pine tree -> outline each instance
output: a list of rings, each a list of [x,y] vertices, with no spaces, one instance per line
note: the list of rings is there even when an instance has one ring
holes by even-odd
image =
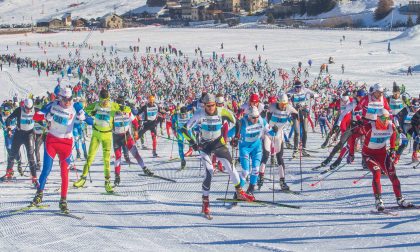
[[[418,25],[420,25],[420,10],[417,14],[417,18],[416,23]]]
[[[414,25],[413,19],[412,18],[410,14],[407,19],[407,21],[406,26],[409,27],[413,27]]]
[[[376,20],[380,20],[387,16],[391,11],[394,4],[393,0],[379,0],[378,3],[377,9],[375,11],[375,18]]]

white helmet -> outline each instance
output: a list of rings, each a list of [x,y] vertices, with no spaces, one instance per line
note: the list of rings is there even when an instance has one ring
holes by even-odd
[[[381,84],[379,83],[377,83],[373,85],[372,91],[374,92],[378,91],[380,92],[384,92],[384,90]]]
[[[66,97],[64,98],[68,98],[72,97],[72,92],[71,88],[67,87],[64,87],[60,88],[59,96]]]
[[[217,96],[216,99],[216,103],[218,104],[222,104],[226,101],[225,100],[223,96]]]
[[[387,109],[383,108],[382,111],[379,112],[382,113],[378,115],[383,116],[381,115],[388,117],[390,116],[390,115],[389,111]]]
[[[27,97],[24,101],[24,104],[25,108],[30,109],[32,109],[34,104],[32,99],[28,98]]]
[[[283,93],[284,94],[280,94],[278,100],[279,103],[288,103],[289,100],[287,94]]]
[[[249,107],[248,114],[249,117],[258,117],[260,114],[258,108],[254,106],[250,106],[252,107]]]
[[[341,95],[341,99],[344,103],[348,103],[350,99],[348,95],[343,95],[342,97]]]

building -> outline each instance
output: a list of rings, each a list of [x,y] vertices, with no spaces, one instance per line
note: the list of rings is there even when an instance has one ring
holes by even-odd
[[[224,6],[223,10],[226,12],[230,12],[239,13],[241,8],[241,0],[226,0],[222,2],[224,2]]]
[[[119,29],[123,28],[123,19],[119,16],[114,13],[115,14],[108,14],[101,18],[101,27],[104,28],[115,29]]]
[[[88,23],[88,21],[86,19],[82,18],[77,18],[73,20],[72,23],[73,27],[87,27]]]
[[[71,26],[72,24],[72,20],[71,13],[66,13],[62,16],[61,20],[63,25],[67,27]]]
[[[193,6],[191,10],[191,20],[196,21],[205,21],[206,19],[207,8],[209,7],[209,3],[205,2],[204,2]]]
[[[48,28],[53,29],[58,29],[63,28],[63,24],[62,20],[61,20],[57,18],[55,18],[51,19],[48,23]]]
[[[408,6],[408,11],[411,12],[416,13],[420,12],[420,1],[409,1]]]
[[[265,9],[268,5],[268,1],[266,0],[240,0],[240,4],[241,8],[250,13],[254,13],[261,10]]]
[[[192,2],[192,0],[180,0],[179,3],[181,6],[181,16],[183,20],[191,20]]]

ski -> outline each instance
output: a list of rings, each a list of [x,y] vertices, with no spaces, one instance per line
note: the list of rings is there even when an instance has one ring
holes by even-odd
[[[55,215],[63,216],[79,220],[83,220],[84,218],[84,216],[78,216],[71,213],[67,211],[68,212],[63,212],[59,211],[61,212],[54,212]]]
[[[320,175],[326,174],[327,173],[331,171],[337,170],[341,168],[347,164],[342,164],[334,168],[331,168],[331,167],[321,172]]]
[[[326,167],[321,165],[320,165],[318,166],[317,166],[313,168],[310,169],[313,171],[315,171],[323,167]]]
[[[123,195],[116,192],[102,192],[101,195],[105,195],[116,196],[126,197],[126,195]]]
[[[206,214],[202,213],[203,217],[207,219],[208,220],[212,220],[213,218],[214,217],[209,214]]]
[[[15,177],[10,178],[6,178],[6,175],[0,178],[0,183],[16,182],[17,180],[17,178]]]
[[[47,204],[43,205],[29,205],[25,207],[15,210],[13,210],[9,213],[12,213],[13,214],[26,212],[34,209],[42,209],[47,208],[51,205],[46,205]]]
[[[155,175],[138,174],[139,176],[146,177],[156,178],[159,179],[175,183],[178,181],[168,178],[157,175],[153,174]]]
[[[371,214],[382,215],[387,215],[395,217],[398,217],[399,215],[398,213],[391,211],[387,209],[386,209],[382,211],[372,210],[370,212]]]
[[[420,209],[420,206],[416,205],[411,206],[413,207],[406,207],[406,208],[398,206],[387,207],[387,209],[396,210],[402,210],[400,211],[409,210],[413,210]]]
[[[290,194],[297,195],[301,195],[301,192],[294,191],[292,190],[288,190],[274,189],[275,192]],[[273,190],[273,188],[268,188],[271,190]]]
[[[292,205],[280,203],[269,201],[259,200],[249,201],[238,199],[230,199],[219,198],[215,199],[218,201],[229,202],[238,202],[254,204],[263,205],[268,205],[280,207],[284,207],[298,209],[302,208],[299,206]]]

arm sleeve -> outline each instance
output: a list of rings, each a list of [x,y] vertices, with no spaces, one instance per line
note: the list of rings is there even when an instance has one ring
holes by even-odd
[[[19,108],[15,109],[12,113],[6,120],[6,122],[5,122],[7,127],[11,125],[10,124],[13,119],[18,117],[19,115],[20,117],[21,110],[20,106]]]

